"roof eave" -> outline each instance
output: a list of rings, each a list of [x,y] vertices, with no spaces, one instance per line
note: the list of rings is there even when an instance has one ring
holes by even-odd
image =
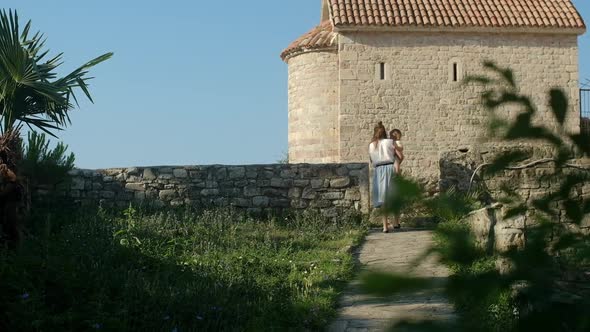
[[[581,35],[586,32],[586,27],[578,28],[565,28],[543,27],[463,27],[441,26],[393,26],[383,25],[379,26],[357,25],[340,25],[334,25],[334,32],[431,32],[454,33],[512,33],[517,34],[521,33],[530,34],[560,34]]]
[[[298,48],[288,52],[283,52],[280,57],[284,62],[288,63],[288,60],[299,55],[307,53],[322,52],[334,52],[338,50],[337,46],[333,45],[335,46],[318,47],[314,48],[303,48],[305,47]]]

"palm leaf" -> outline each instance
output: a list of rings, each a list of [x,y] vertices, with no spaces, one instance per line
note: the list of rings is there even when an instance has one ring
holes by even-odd
[[[30,128],[41,130],[54,137],[54,132],[62,129],[70,123],[69,112],[73,110],[78,101],[76,95],[78,91],[82,92],[89,101],[93,102],[88,86],[88,70],[94,66],[112,57],[113,53],[106,53],[89,61],[65,76],[58,78],[56,71],[62,64],[62,53],[44,60],[49,55],[49,50],[44,49],[46,39],[42,33],[36,32],[31,37],[31,21],[27,22],[21,32],[19,18],[16,12],[0,10],[0,133],[8,131],[22,123]]]

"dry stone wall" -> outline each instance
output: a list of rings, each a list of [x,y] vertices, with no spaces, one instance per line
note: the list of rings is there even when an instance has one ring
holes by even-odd
[[[513,247],[522,247],[525,243],[525,233],[527,226],[536,223],[530,215],[535,212],[533,204],[534,201],[558,190],[560,182],[547,176],[556,172],[555,163],[547,162],[516,170],[505,170],[492,176],[479,171],[474,178],[474,187],[482,184],[495,200],[502,196],[503,188],[507,188],[513,193],[518,194],[529,207],[527,214],[506,219],[502,217],[506,209],[500,203],[472,213],[467,218],[477,236],[485,246],[491,246],[503,252]],[[440,160],[440,190],[445,191],[454,187],[463,192],[468,190],[471,177],[479,166],[493,161],[498,155],[510,149],[523,151],[530,157],[512,166],[525,165],[552,158],[554,154],[549,146],[531,146],[522,144],[509,147],[482,147],[468,151],[453,151],[441,153]],[[590,177],[590,160],[584,159],[575,159],[568,163],[583,169],[567,167],[560,170],[565,176],[577,171]],[[590,180],[574,189],[574,199],[590,199]],[[554,222],[564,223],[572,227],[576,227],[567,219],[563,202],[556,202],[553,208],[559,211],[560,218]],[[578,230],[590,234],[590,216],[581,225]]]
[[[229,166],[218,165],[206,166],[158,167],[139,167],[98,170],[72,170],[72,182],[57,189],[58,194],[83,205],[94,205],[126,207],[131,203],[146,203],[158,206],[177,206],[188,205],[196,207],[234,207],[254,212],[289,209],[317,209],[329,214],[334,214],[344,209],[355,209],[364,212],[368,211],[369,194],[368,165],[359,163],[349,164],[324,164],[314,165],[304,164]],[[39,194],[48,194],[47,190]]]

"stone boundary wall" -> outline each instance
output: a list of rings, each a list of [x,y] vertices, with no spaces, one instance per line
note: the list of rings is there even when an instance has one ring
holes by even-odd
[[[440,154],[440,175],[439,187],[440,191],[445,191],[454,186],[464,192],[468,190],[471,177],[478,166],[492,161],[503,152],[517,150],[525,153],[529,157],[511,166],[519,166],[546,159],[552,159],[554,154],[550,146],[518,144],[507,146],[498,147],[489,145],[469,150],[444,152]],[[558,187],[559,183],[554,179],[549,179],[548,175],[555,173],[556,165],[552,162],[547,162],[516,170],[507,169],[492,176],[484,174],[484,169],[480,170],[475,178],[474,185],[484,183],[487,190],[493,195],[499,195],[502,188],[507,186],[528,202],[545,195]],[[568,163],[588,170],[590,176],[590,159],[572,159]],[[590,182],[577,189],[579,197],[590,197]],[[581,171],[575,168],[564,167],[562,171],[564,175]]]
[[[503,207],[497,204],[473,213],[467,217],[478,236],[484,239],[491,233],[489,229],[493,228],[496,249],[507,250],[512,247],[520,247],[524,245],[526,227],[536,222],[530,218],[530,213],[534,212],[533,201],[557,190],[560,184],[558,180],[552,179],[548,176],[556,171],[556,163],[548,162],[517,170],[505,170],[493,176],[486,175],[480,170],[475,178],[474,185],[484,184],[487,190],[495,200],[502,194],[502,187],[507,187],[513,192],[519,195],[530,208],[526,215],[503,219]],[[454,187],[463,192],[467,192],[472,174],[479,165],[490,162],[503,151],[518,149],[526,153],[530,157],[512,166],[525,165],[540,160],[554,157],[550,147],[540,146],[516,145],[509,147],[483,147],[475,150],[465,151],[453,151],[441,153],[440,158],[440,164],[441,178],[439,183],[441,192]],[[561,169],[564,176],[573,172],[583,172],[590,176],[590,159],[573,159],[569,163],[589,170],[588,171],[567,167]],[[580,201],[590,198],[590,181],[575,188],[574,194]],[[569,224],[562,202],[558,202],[552,207],[560,211],[560,218],[556,222]],[[580,231],[590,233],[590,216],[582,222]]]
[[[252,212],[263,212],[273,210],[313,208],[334,215],[343,209],[353,209],[363,212],[369,212],[369,197],[368,164],[358,163],[348,164],[288,164],[233,166],[216,165],[206,166],[171,166],[118,168],[99,170],[86,170],[76,169],[71,172],[71,183],[54,188],[58,195],[82,205],[93,205],[125,207],[132,203],[141,203],[150,204],[157,207],[186,205],[196,207],[227,207],[232,206]],[[52,193],[52,188],[37,191],[40,195]]]

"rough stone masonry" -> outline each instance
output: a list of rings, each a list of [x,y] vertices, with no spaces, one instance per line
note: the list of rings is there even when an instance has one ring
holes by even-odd
[[[259,212],[289,209],[317,209],[329,215],[337,215],[341,210],[353,209],[364,212],[368,211],[369,193],[368,164],[352,163],[350,164],[322,164],[318,165],[298,164],[231,166],[220,165],[202,166],[173,166],[117,168],[101,170],[73,170],[71,182],[56,189],[58,195],[83,205],[95,205],[125,207],[132,203],[148,203],[157,207],[186,205],[197,207],[227,207],[231,206],[253,212]],[[49,194],[52,190],[41,190],[38,194]]]
[[[292,43],[281,55],[288,65],[289,121],[289,161],[295,163],[358,162],[367,160],[367,147],[376,123],[382,120],[388,129],[399,128],[404,132],[406,161],[404,167],[406,173],[434,186],[439,179],[438,156],[439,151],[473,147],[479,143],[488,117],[479,100],[482,87],[462,84],[464,76],[484,74],[482,62],[488,60],[512,69],[521,93],[530,97],[538,109],[535,120],[547,124],[555,124],[547,102],[547,90],[553,87],[562,87],[570,102],[571,108],[567,114],[566,128],[573,133],[580,130],[578,36],[585,32],[585,24],[569,1],[510,1],[499,11],[492,11],[498,24],[489,25],[481,18],[492,13],[474,5],[473,11],[463,11],[466,2],[439,0],[411,2],[399,0],[349,1],[322,1],[322,23]],[[444,21],[429,21],[429,15],[459,16],[454,24]],[[403,10],[418,3],[440,9],[427,15],[425,10]],[[516,22],[515,17],[529,14],[538,19],[549,13],[556,16],[535,20],[526,18]],[[573,20],[558,23],[558,18],[567,16]],[[506,116],[514,116],[516,109],[509,109]],[[501,22],[510,22],[509,27],[501,26]]]
[[[499,204],[493,204],[481,210],[470,213],[466,218],[478,240],[486,247],[492,247],[500,251],[506,251],[515,247],[520,248],[525,245],[526,229],[536,224],[536,219],[531,217],[535,211],[533,202],[538,199],[557,191],[561,180],[550,176],[558,171],[555,164],[551,161],[555,153],[550,146],[516,144],[510,147],[494,146],[484,146],[467,151],[452,151],[441,153],[440,162],[440,187],[443,192],[453,187],[466,193],[470,188],[470,181],[473,176],[474,186],[482,186],[496,199],[503,196],[503,190],[508,190],[521,198],[522,203],[526,204],[529,208],[526,214],[504,219],[506,207]],[[492,175],[486,174],[483,168],[474,176],[474,172],[482,165],[494,160],[509,149],[522,152],[528,157],[513,166],[523,165],[531,167],[514,167]],[[559,219],[553,222],[565,224],[572,230],[588,234],[590,230],[590,216],[586,216],[580,225],[575,225],[567,218],[564,201],[557,201],[552,208],[559,212]],[[590,160],[586,158],[578,158],[568,161],[569,166],[559,169],[563,178],[571,173],[590,176]],[[586,182],[574,187],[572,198],[579,201],[586,200],[590,197],[590,182]]]

